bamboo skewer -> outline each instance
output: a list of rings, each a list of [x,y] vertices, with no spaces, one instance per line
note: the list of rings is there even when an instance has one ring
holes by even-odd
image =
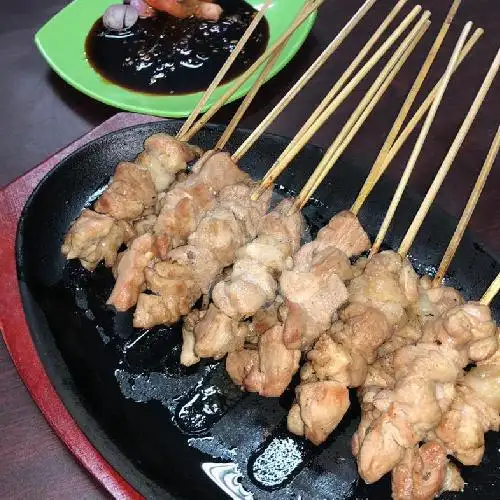
[[[223,149],[226,144],[237,127],[240,121],[258,92],[264,83],[267,77],[280,55],[288,40],[287,40],[277,48],[273,55],[270,57],[250,90],[243,100],[230,122],[216,144],[215,149],[219,150]]]
[[[201,111],[232,65],[261,20],[272,3],[273,0],[266,0],[263,6],[255,16],[245,31],[243,35],[232,52],[207,89],[177,134],[177,138],[180,139],[186,134],[191,126],[195,121]]]
[[[367,12],[371,9],[376,0],[367,0],[360,8],[323,52],[281,100],[243,143],[232,156],[233,161],[239,161],[281,113],[318,71],[337,49],[351,32],[364,17]],[[407,2],[409,0],[400,0],[392,10],[370,39],[361,50],[357,57],[353,61],[340,80],[336,83],[336,89],[332,96],[332,100],[338,91],[342,87],[386,29]]]
[[[500,290],[500,272],[495,279],[491,284],[488,289],[483,296],[480,301],[481,304],[489,306],[493,300]]]
[[[443,77],[441,84],[427,116],[423,126],[401,178],[371,250],[370,255],[377,253],[385,237],[414,168],[419,157],[446,90],[453,74],[453,69],[466,40],[466,38],[472,27],[472,23],[468,22],[465,26],[457,42]]]
[[[308,128],[302,135],[297,134],[288,149],[288,153],[284,152],[278,159],[265,176],[261,184],[256,190],[252,198],[255,199],[268,187],[272,184],[304,146],[324,123],[344,101],[352,92],[373,67],[391,47],[420,11],[421,7],[417,5],[386,41],[368,61],[356,75],[324,110],[321,114],[315,121],[314,125]],[[408,44],[420,29],[430,16],[430,12],[426,11],[407,38]]]
[[[409,180],[414,169],[440,105],[445,92],[453,74],[453,70],[467,36],[473,24],[469,22],[465,26],[458,40],[449,62],[438,91],[436,97],[433,102],[412,152],[390,204],[384,219],[371,250],[370,255],[377,253],[385,237]]]
[[[236,78],[230,87],[206,112],[180,139],[186,141],[190,140],[217,112],[233,95],[268,59],[281,44],[292,35],[299,26],[316,10],[320,7],[325,0],[311,0],[300,14],[295,19],[288,29],[276,40],[274,44],[265,51],[243,74]]]
[[[467,135],[478,112],[497,74],[500,67],[500,49],[496,55],[480,89],[456,137],[427,194],[403,240],[398,251],[402,255],[406,255],[413,242],[415,237],[427,214],[430,207],[460,148]]]
[[[440,286],[443,279],[454,256],[463,236],[470,219],[480,197],[490,172],[494,164],[500,148],[500,127],[499,127],[491,145],[488,154],[481,170],[460,220],[447,248],[433,282],[433,286]]]
[[[392,127],[376,159],[369,175],[356,200],[351,209],[352,212],[357,215],[366,198],[372,190],[374,184],[379,180],[380,176],[378,173],[381,169],[381,165],[386,158],[395,141],[422,86],[448,32],[452,22],[461,3],[461,0],[454,0],[454,1],[436,38],[417,76],[413,85],[408,94]]]
[[[289,37],[284,40],[282,44],[276,47],[276,49],[266,62],[256,81],[255,81],[250,90],[244,98],[233,117],[215,146],[214,150],[222,150],[227,143],[237,127],[240,121],[251,104],[253,100],[266,80],[273,67],[289,40]],[[299,17],[306,8],[307,2],[299,12]]]
[[[316,190],[357,133],[366,120],[385,93],[392,82],[427,30],[430,25],[430,21],[427,21],[419,31],[401,56],[396,58],[396,63],[392,68],[388,76],[381,82],[374,83],[340,133],[334,141],[311,177],[306,184],[297,198],[292,209],[301,209]],[[374,87],[375,93],[371,92]]]
[[[355,205],[362,204],[382,175],[420,122],[424,117],[426,113],[432,104],[436,96],[442,82],[441,78],[410,120],[403,130],[384,160],[380,166],[379,170],[376,172],[372,169],[368,177],[355,202]],[[483,29],[477,28],[463,49],[454,71],[456,71],[465,58],[476,44],[484,33]]]
[[[389,14],[383,22],[364,46],[356,57],[351,63],[328,93],[323,99],[317,108],[302,126],[293,139],[280,156],[277,162],[278,163],[289,154],[299,137],[303,136],[309,128],[313,126],[322,113],[337,95],[372,48],[403,6],[398,3]],[[419,11],[419,6],[413,10],[417,10],[416,15]],[[263,181],[268,181],[265,176]]]
[[[398,3],[393,9],[361,50],[357,57],[351,63],[328,93],[323,99],[317,108],[305,122],[290,143],[285,149],[276,162],[278,164],[287,157],[299,138],[303,136],[317,121],[323,112],[338,94],[372,48],[388,27],[403,6]],[[262,182],[267,183],[271,174],[268,171]],[[415,16],[421,10],[417,7],[415,7]],[[265,188],[258,188],[257,192],[261,194]]]

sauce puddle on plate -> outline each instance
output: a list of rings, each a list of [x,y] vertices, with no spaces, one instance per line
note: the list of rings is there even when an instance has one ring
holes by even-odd
[[[243,0],[218,0],[225,11],[218,22],[205,21],[193,18],[179,19],[167,14],[158,13],[153,17],[138,20],[136,24],[129,29],[119,32],[108,31],[104,26],[101,18],[97,20],[87,36],[85,48],[87,59],[94,69],[108,81],[131,90],[143,93],[163,95],[195,93],[206,89],[212,81],[242,36],[257,11]],[[260,57],[266,49],[269,37],[269,27],[265,17],[259,24],[226,76],[222,83],[230,81],[240,75]]]

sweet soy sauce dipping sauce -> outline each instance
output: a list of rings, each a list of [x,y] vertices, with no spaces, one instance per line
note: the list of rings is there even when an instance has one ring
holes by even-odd
[[[225,10],[217,23],[194,18],[180,19],[158,11],[153,17],[141,18],[130,28],[119,32],[106,30],[101,17],[93,26],[86,39],[86,55],[93,68],[108,81],[128,89],[144,93],[164,95],[191,93],[206,90],[236,45],[257,12],[253,7],[243,0],[220,0],[216,2]],[[241,74],[265,52],[269,37],[269,27],[265,17],[259,24],[225,77],[223,83],[230,81]]]

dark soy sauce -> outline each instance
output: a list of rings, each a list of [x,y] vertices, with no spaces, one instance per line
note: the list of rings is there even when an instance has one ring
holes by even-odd
[[[85,50],[88,61],[101,76],[113,83],[138,92],[163,95],[192,93],[204,90],[208,87],[244,33],[257,11],[243,0],[224,0],[218,2],[225,10],[218,23],[193,18],[179,19],[164,13],[158,13],[153,17],[139,20],[134,26],[121,32],[110,32],[105,28],[101,19],[97,20],[87,37]],[[269,26],[264,18],[259,24],[226,76],[223,83],[231,80],[241,74],[262,55],[266,48],[269,37]]]

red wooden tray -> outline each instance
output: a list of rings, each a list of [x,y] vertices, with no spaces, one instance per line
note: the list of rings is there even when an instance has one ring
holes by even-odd
[[[18,220],[27,199],[44,175],[71,153],[93,140],[106,134],[125,127],[158,120],[154,117],[125,113],[119,113],[76,141],[60,151],[0,191],[0,233],[2,237],[0,241],[0,326],[7,348],[19,374],[35,402],[50,425],[76,458],[105,489],[116,498],[125,499],[138,499],[143,497],[120,476],[92,445],[72,418],[50,382],[33,343],[24,314],[18,285],[15,254],[15,243]]]

